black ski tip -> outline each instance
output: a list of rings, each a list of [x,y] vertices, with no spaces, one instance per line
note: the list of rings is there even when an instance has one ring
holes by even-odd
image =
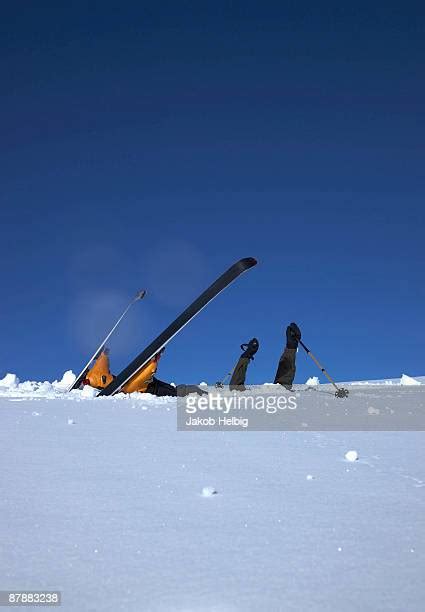
[[[251,257],[245,257],[247,258],[242,258],[238,263],[240,264],[246,269],[253,267],[253,266],[257,265],[258,261],[255,258]]]

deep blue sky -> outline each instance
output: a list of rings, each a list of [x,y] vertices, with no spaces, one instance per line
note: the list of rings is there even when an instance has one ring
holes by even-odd
[[[159,376],[177,382],[217,381],[238,358],[239,344],[256,334],[262,345],[250,372],[251,382],[272,381],[283,343],[283,329],[290,320],[298,321],[307,342],[338,379],[424,374],[424,193],[425,15],[420,3],[343,3],[245,2],[30,2],[3,7],[0,29],[1,101],[1,236],[0,377],[10,370],[23,379],[55,379],[68,367],[77,371],[138,287],[146,287],[150,295],[133,310],[111,347],[114,370],[118,371],[215,277],[241,256],[256,256],[260,264],[217,298],[170,346],[162,361]],[[297,382],[317,373],[314,365],[300,352]]]

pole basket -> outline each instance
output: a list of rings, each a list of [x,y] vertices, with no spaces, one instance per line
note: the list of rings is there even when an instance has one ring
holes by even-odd
[[[347,398],[349,394],[349,392],[348,390],[343,388],[339,388],[335,393],[335,396],[338,398]]]

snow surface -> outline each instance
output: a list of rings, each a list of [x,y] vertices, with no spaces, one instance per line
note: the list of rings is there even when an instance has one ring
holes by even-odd
[[[0,444],[1,454],[0,589],[60,589],[63,611],[297,611],[422,611],[425,598],[425,432],[176,432],[175,400],[139,394],[95,399],[91,390],[64,393],[65,382],[19,382],[11,376],[0,383]],[[375,405],[424,405],[425,386],[405,387],[397,383],[352,388],[349,400],[336,400],[325,385],[305,391],[305,401],[341,402],[346,409],[372,395]],[[359,459],[351,463],[344,458],[354,448]]]
[[[364,386],[377,385],[407,385],[411,384],[416,385],[421,384],[425,384],[425,376],[420,376],[412,377],[403,373],[400,378],[387,379],[369,380],[355,381],[339,383],[345,385],[353,385],[357,386],[360,385]]]

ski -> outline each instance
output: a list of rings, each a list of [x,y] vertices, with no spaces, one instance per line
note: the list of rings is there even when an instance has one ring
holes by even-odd
[[[84,367],[79,374],[73,384],[69,386],[68,391],[79,388],[82,382],[85,378],[91,364],[97,359],[104,349],[106,344],[119,325],[126,315],[134,303],[144,298],[146,294],[146,290],[140,290],[134,297],[130,302],[122,313],[97,349]]]
[[[146,348],[104,389],[100,391],[99,396],[106,396],[113,395],[119,392],[124,385],[142,368],[169,343],[171,339],[181,331],[203,308],[240,275],[257,264],[257,261],[252,257],[242,259],[234,264],[196,299]]]

